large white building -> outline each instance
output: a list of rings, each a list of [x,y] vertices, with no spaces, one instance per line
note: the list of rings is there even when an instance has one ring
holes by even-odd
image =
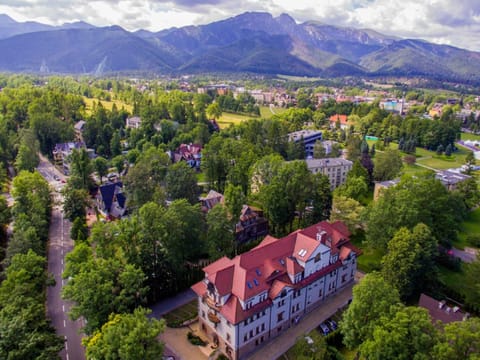
[[[223,353],[232,359],[242,359],[270,340],[300,321],[303,315],[320,305],[327,297],[332,296],[341,288],[354,281],[356,269],[356,259],[360,251],[349,243],[349,231],[341,221],[331,223],[324,221],[303,230],[298,230],[281,239],[268,236],[255,248],[232,259],[224,257],[204,268],[205,279],[191,287],[198,296],[198,315],[201,329]]]
[[[347,160],[342,158],[324,158],[322,159],[307,159],[306,162],[308,169],[313,173],[321,173],[327,176],[329,179],[331,190],[333,190],[346,182],[347,174],[351,170],[353,165],[352,161]]]

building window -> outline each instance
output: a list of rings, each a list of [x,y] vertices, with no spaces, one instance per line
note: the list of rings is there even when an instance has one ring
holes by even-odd
[[[259,334],[260,331],[258,325],[256,328],[256,334]]]
[[[261,327],[261,331],[264,331],[265,329],[265,323],[262,323]]]
[[[250,330],[250,333],[249,334],[251,339],[254,335],[253,334],[253,330]]]
[[[231,339],[231,338],[229,333],[227,333],[227,337],[226,338],[229,343]]]
[[[320,289],[319,292],[319,298],[323,297],[322,296],[322,289]]]
[[[277,322],[279,322],[283,320],[283,318],[284,312],[282,312],[278,314],[277,317]]]
[[[258,338],[257,340],[256,338],[255,344],[257,347],[259,343]]]
[[[202,317],[205,318],[206,317],[205,312],[206,311],[202,311]]]
[[[315,263],[319,262],[321,259],[321,254],[319,253],[315,256],[314,261]]]
[[[346,280],[347,273],[346,275],[345,273],[342,277],[342,282],[343,284]]]
[[[248,338],[248,336],[246,333],[244,336],[244,342],[247,342]]]

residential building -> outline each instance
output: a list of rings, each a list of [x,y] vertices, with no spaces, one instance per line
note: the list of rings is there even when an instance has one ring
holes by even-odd
[[[214,190],[210,190],[206,197],[200,197],[201,208],[203,212],[207,213],[216,205],[220,203],[220,204],[224,204],[224,198],[223,194],[219,193]]]
[[[83,142],[83,133],[85,126],[86,122],[84,120],[80,120],[74,125],[75,137],[78,142]]]
[[[378,198],[381,194],[381,192],[388,188],[392,187],[396,185],[400,182],[400,179],[395,179],[393,180],[389,180],[381,182],[375,182],[374,191],[374,195],[373,199],[375,200],[379,199]]]
[[[298,323],[304,315],[321,305],[326,298],[334,296],[337,291],[354,281],[356,269],[356,258],[361,252],[350,243],[348,229],[341,221],[331,223],[324,221],[303,230],[298,230],[280,239],[268,236],[256,247],[232,259],[224,257],[204,268],[205,278],[191,288],[198,294],[198,315],[200,328],[219,350],[232,359],[243,359],[265,343]]]
[[[142,122],[141,118],[137,116],[132,116],[134,117],[128,117],[126,120],[126,128],[129,129],[136,129],[140,128]]]
[[[436,171],[435,178],[439,180],[440,180],[445,187],[449,190],[451,191],[456,189],[458,184],[465,181],[470,178],[471,178],[471,176],[457,172],[455,172],[447,170],[442,170],[437,172]]]
[[[123,186],[122,182],[115,182],[101,185],[98,190],[96,197],[95,197],[98,210],[102,215],[111,220],[120,218],[125,215],[126,209],[126,198],[123,192]]]
[[[60,168],[65,175],[70,175],[70,156],[74,150],[86,149],[85,143],[80,141],[76,142],[60,143],[56,144],[53,150],[53,156],[54,164],[59,168]]]
[[[289,141],[297,143],[303,141],[304,144],[306,157],[309,158],[313,157],[314,150],[314,146],[318,139],[320,142],[322,139],[322,132],[314,130],[302,130],[288,134]]]
[[[346,182],[347,174],[352,168],[353,162],[342,158],[325,158],[323,159],[307,159],[306,161],[308,169],[314,174],[319,173],[326,175],[329,179],[331,190],[333,190]]]
[[[193,168],[199,170],[201,165],[201,158],[202,146],[198,144],[194,144],[190,143],[191,144],[182,144],[171,154],[172,162],[176,163],[180,161],[185,161]]]
[[[262,209],[247,205],[243,205],[240,215],[239,221],[236,225],[235,240],[240,243],[258,239],[259,237],[264,236],[268,234],[268,222],[266,218],[264,218]]]
[[[420,297],[418,306],[427,309],[434,324],[438,321],[440,321],[445,324],[452,322],[461,321],[465,320],[469,317],[469,313],[465,313],[456,305],[450,306],[445,300],[439,301],[427,295],[422,293]]]
[[[332,115],[329,119],[329,124],[331,129],[335,129],[337,127],[337,123],[339,125],[341,129],[346,130],[348,127],[349,126],[348,121],[348,116],[346,115],[342,115],[334,114],[336,115]]]

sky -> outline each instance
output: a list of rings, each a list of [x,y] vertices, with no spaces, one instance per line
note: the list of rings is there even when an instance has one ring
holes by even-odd
[[[0,0],[0,12],[8,15],[17,21],[26,21],[31,20],[53,25],[60,25],[65,22],[84,21],[97,26],[119,25],[128,30],[144,29],[154,31],[175,27],[205,24],[240,14],[247,11],[265,11],[277,16],[282,13],[287,13],[298,22],[313,20],[332,25],[360,28],[369,28],[385,34],[408,38],[421,38],[432,42],[452,45],[480,52],[480,0],[262,0],[258,1],[250,0],[97,0],[93,1],[81,0]]]

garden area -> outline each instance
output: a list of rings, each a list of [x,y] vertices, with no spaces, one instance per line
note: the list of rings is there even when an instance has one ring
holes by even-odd
[[[179,327],[185,322],[193,319],[197,316],[198,312],[198,300],[196,299],[182,306],[177,308],[163,316],[165,320],[168,327]]]

